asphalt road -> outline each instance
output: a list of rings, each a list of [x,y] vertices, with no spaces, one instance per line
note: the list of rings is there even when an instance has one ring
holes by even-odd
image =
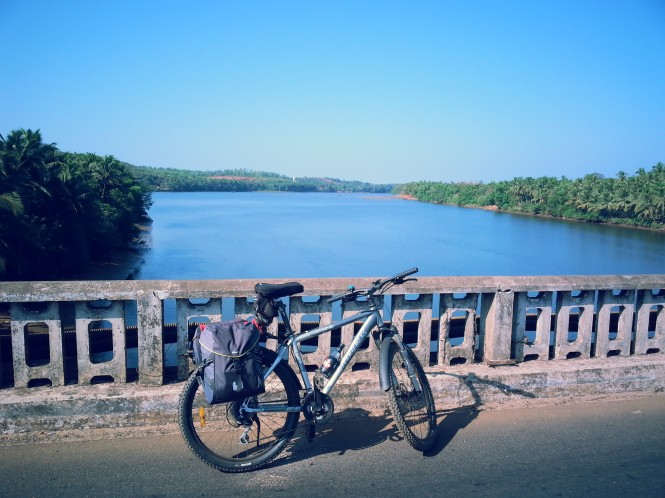
[[[427,456],[412,450],[399,434],[389,417],[373,415],[361,410],[348,410],[336,415],[332,423],[322,428],[313,443],[308,443],[301,428],[291,448],[266,469],[247,474],[232,475],[220,473],[197,460],[185,446],[179,434],[74,442],[61,442],[0,446],[0,495],[5,497],[116,496],[148,497],[205,496],[253,496],[272,494],[294,497],[416,496],[448,496],[611,497],[620,496],[665,497],[665,395],[626,401],[600,401],[582,404],[483,411],[464,409],[440,414],[438,446]]]

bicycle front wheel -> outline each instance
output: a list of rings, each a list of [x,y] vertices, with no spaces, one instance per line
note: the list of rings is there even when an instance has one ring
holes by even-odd
[[[434,401],[430,386],[423,369],[415,354],[408,346],[404,346],[410,362],[413,366],[416,378],[421,387],[421,392],[417,391],[409,375],[398,344],[391,342],[389,351],[391,387],[388,392],[391,410],[397,425],[408,443],[415,449],[419,451],[426,451],[432,448],[436,441],[436,414]]]
[[[243,411],[243,403],[247,400],[209,405],[206,400],[198,377],[195,373],[190,376],[183,389],[179,405],[179,425],[186,443],[196,456],[212,467],[224,472],[245,472],[255,470],[268,464],[282,451],[295,432],[298,422],[299,412],[269,411],[251,414]],[[249,400],[250,404],[259,408],[278,405],[292,407],[300,407],[298,383],[294,373],[286,363],[280,362],[265,382],[265,393]],[[272,351],[261,348],[262,366],[266,368],[271,365],[276,356]]]

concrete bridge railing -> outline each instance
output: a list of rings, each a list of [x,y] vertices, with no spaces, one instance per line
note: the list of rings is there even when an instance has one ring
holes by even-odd
[[[525,362],[571,362],[579,358],[589,359],[665,353],[665,275],[629,275],[619,276],[499,277],[424,277],[391,290],[384,300],[385,311],[431,372],[441,372],[454,365],[469,364],[501,365]],[[254,280],[212,280],[208,281],[110,281],[12,282],[0,284],[0,388],[22,388],[42,385],[87,384],[105,380],[120,383],[136,380],[142,385],[159,385],[188,375],[187,341],[197,323],[250,315]],[[306,291],[288,300],[291,326],[297,331],[325,324],[354,312],[358,304],[328,305],[325,298],[353,284],[358,288],[369,285],[371,279],[301,279]],[[308,345],[307,364],[313,370],[339,341],[349,345],[357,326],[352,324],[320,337],[317,343]],[[371,342],[353,359],[352,370],[375,370],[378,357]],[[272,323],[272,333],[279,333],[279,323]],[[272,339],[266,346],[276,347]]]

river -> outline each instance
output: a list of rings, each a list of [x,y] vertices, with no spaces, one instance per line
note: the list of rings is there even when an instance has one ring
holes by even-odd
[[[390,195],[361,194],[252,192],[248,193],[155,193],[149,214],[153,220],[149,245],[132,277],[139,279],[279,279],[382,276],[393,274],[413,266],[419,266],[421,276],[547,275],[632,274],[665,273],[665,233],[432,204],[406,200]]]

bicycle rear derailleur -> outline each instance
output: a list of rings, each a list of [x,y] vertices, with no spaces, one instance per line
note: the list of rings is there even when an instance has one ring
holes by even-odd
[[[237,428],[242,426],[244,429],[240,439],[241,444],[249,444],[250,440],[250,433],[253,423],[256,423],[257,439],[257,445],[258,445],[260,438],[261,425],[258,417],[254,414],[250,415],[244,409],[245,405],[253,407],[257,406],[257,397],[252,397],[244,400],[234,401],[227,406],[226,417],[229,424],[233,427]]]

